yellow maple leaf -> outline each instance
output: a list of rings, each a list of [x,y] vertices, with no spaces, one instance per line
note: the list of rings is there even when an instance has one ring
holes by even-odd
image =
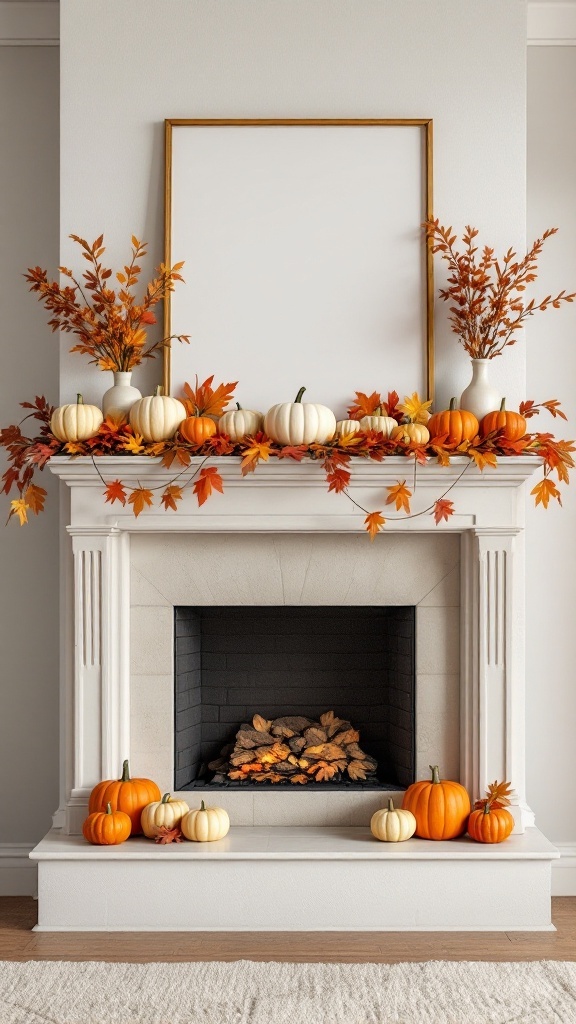
[[[251,446],[243,450],[242,454],[241,471],[243,476],[250,472],[254,471],[260,459],[267,462],[272,451],[270,444],[267,442],[255,442]]]
[[[412,496],[412,491],[406,485],[405,480],[387,488],[388,496],[386,499],[386,504],[390,504],[395,503],[397,511],[403,510],[410,515],[410,504],[409,500]]]
[[[122,447],[133,454],[138,454],[144,451],[145,447],[143,444],[143,437],[137,433],[133,436],[130,436]]]
[[[404,402],[397,407],[408,417],[411,422],[415,423],[426,424],[430,418],[430,414],[429,410],[432,404],[432,400],[423,402],[416,391],[410,396],[405,396]]]
[[[66,453],[71,455],[84,454],[85,448],[83,444],[78,442],[67,442],[65,446]]]
[[[29,508],[24,498],[11,500],[11,510],[9,518],[13,515],[17,516],[21,526],[28,522],[27,511]]]

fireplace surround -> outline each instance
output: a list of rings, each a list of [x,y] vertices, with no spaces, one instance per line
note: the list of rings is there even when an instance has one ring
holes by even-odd
[[[452,493],[457,514],[437,528],[430,515],[390,521],[372,545],[362,529],[362,519],[346,499],[329,495],[314,464],[264,465],[251,479],[240,478],[235,458],[216,459],[226,491],[198,510],[189,505],[168,514],[147,510],[135,520],[129,509],[107,506],[92,460],[57,458],[49,466],[69,487],[73,565],[68,594],[70,632],[65,640],[65,671],[62,682],[62,793],[52,832],[31,855],[39,862],[40,928],[141,927],[241,928],[222,901],[213,913],[206,895],[189,904],[175,897],[154,921],[117,889],[129,863],[153,886],[193,878],[197,894],[210,879],[222,893],[238,891],[240,864],[250,861],[253,880],[274,898],[283,862],[294,880],[301,875],[302,897],[290,887],[290,907],[276,927],[297,927],[293,904],[309,897],[314,872],[337,872],[337,884],[355,893],[362,912],[318,902],[317,928],[375,927],[550,928],[550,863],[556,852],[538,832],[525,796],[524,733],[524,576],[523,563],[524,485],[536,466],[532,458],[504,459],[483,474],[470,466]],[[339,792],[306,785],[302,792],[220,791],[217,802],[228,809],[235,829],[221,850],[187,849],[158,854],[158,848],[133,839],[118,853],[89,849],[77,838],[92,785],[101,777],[115,778],[126,755],[139,775],[152,775],[163,791],[174,788],[174,608],[225,607],[415,607],[416,708],[415,777],[425,777],[430,763],[441,763],[445,776],[459,778],[476,798],[494,778],[513,780],[515,835],[499,849],[482,849],[465,841],[441,845],[413,839],[394,850],[365,838],[370,814],[381,805],[386,792]],[[405,460],[389,459],[382,465],[363,464],[354,470],[350,492],[363,507],[382,508],[383,493],[405,471]],[[155,459],[109,457],[98,459],[99,472],[152,487],[165,483],[166,472]],[[412,510],[425,510],[455,482],[464,467],[456,460],[448,468],[430,464],[420,470]],[[73,909],[61,890],[72,868],[82,889],[94,898]],[[243,907],[245,928],[270,927],[265,913]],[[450,909],[433,895],[444,883],[453,885]],[[94,893],[105,878],[110,891],[103,904]],[[386,891],[387,909],[374,900],[375,887]],[[389,894],[390,882],[399,883],[404,902]],[[478,890],[490,878],[490,897]],[[301,836],[299,852],[289,830]]]

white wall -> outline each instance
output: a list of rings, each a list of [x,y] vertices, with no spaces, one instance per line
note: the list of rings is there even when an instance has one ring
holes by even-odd
[[[576,803],[573,780],[576,774],[576,744],[573,736],[576,724],[576,632],[573,619],[576,602],[576,473],[571,487],[564,492],[564,507],[552,506],[545,512],[529,507],[527,535],[527,793],[540,827],[552,840],[561,843],[563,852],[572,854],[571,892],[576,894]],[[528,50],[528,237],[537,237],[548,226],[558,226],[560,232],[547,243],[538,281],[538,296],[565,288],[576,291],[576,46],[537,47]],[[559,397],[569,418],[568,424],[542,417],[532,423],[568,438],[576,438],[576,305],[533,318],[527,336],[527,395],[536,400]]]
[[[58,395],[58,344],[45,325],[45,315],[28,291],[22,274],[29,265],[47,266],[56,274],[58,262],[58,52],[57,48],[0,46],[0,183],[1,195],[0,266],[1,351],[0,406],[2,427],[20,420],[24,414],[18,402],[44,393],[55,402]],[[0,563],[3,571],[0,589],[0,777],[3,794],[0,819],[0,869],[7,864],[6,855],[14,851],[8,844],[36,843],[47,830],[58,801],[58,488],[48,472],[40,481],[49,491],[47,511],[22,529],[14,518],[4,529],[4,518],[0,525]],[[0,892],[9,872],[0,871]],[[7,501],[3,494],[2,515],[6,515]],[[17,876],[25,881],[25,869]]]
[[[344,117],[435,117],[435,204],[438,214],[454,225],[479,224],[495,246],[523,245],[525,222],[525,5],[523,0],[445,0],[433,3],[425,0],[221,0],[217,3],[193,0],[61,0],[62,104],[62,181],[61,256],[65,264],[78,266],[77,254],[66,236],[72,231],[93,239],[104,230],[112,259],[123,262],[132,232],[151,241],[151,257],[147,269],[162,258],[163,184],[163,121],[165,117],[245,116]],[[447,334],[442,308],[438,343],[439,397],[443,401],[462,390],[469,378],[468,358]],[[61,396],[67,400],[79,390],[97,400],[106,385],[80,357],[62,354]],[[524,352],[519,345],[493,369],[504,393],[519,399],[524,391]],[[271,405],[283,377],[275,357],[245,368],[245,374],[268,377]],[[137,375],[138,387],[162,378],[160,365]],[[357,388],[392,387],[393,382],[349,381],[350,392]],[[190,348],[190,373],[194,372],[194,344]],[[315,399],[332,402],[330,392]]]

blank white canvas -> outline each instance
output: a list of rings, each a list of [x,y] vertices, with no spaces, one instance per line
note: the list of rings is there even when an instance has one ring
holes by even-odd
[[[401,395],[425,390],[426,344],[425,251],[420,225],[425,215],[423,133],[418,126],[178,126],[173,129],[172,188],[172,262],[183,260],[185,284],[178,284],[171,300],[171,332],[191,335],[191,346],[172,343],[172,394],[180,394],[183,383],[215,373],[215,382],[240,380],[236,395],[243,406],[263,410],[278,402],[292,400],[301,384],[307,386],[306,400],[328,404],[340,417],[356,391],[398,390]]]

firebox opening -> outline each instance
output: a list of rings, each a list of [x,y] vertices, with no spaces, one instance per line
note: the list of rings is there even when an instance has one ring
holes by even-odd
[[[185,790],[199,787],[268,788],[308,791],[322,786],[341,789],[358,788],[403,789],[415,779],[415,607],[364,606],[222,606],[188,607],[175,607],[175,790]],[[228,762],[218,772],[207,767],[221,759],[222,751],[233,748],[241,726],[252,725],[255,715],[268,722],[296,716],[317,724],[329,711],[359,734],[358,746],[377,767],[363,778],[351,778],[348,770],[316,772],[308,785],[293,785],[289,778],[268,782],[261,771],[241,779]]]

